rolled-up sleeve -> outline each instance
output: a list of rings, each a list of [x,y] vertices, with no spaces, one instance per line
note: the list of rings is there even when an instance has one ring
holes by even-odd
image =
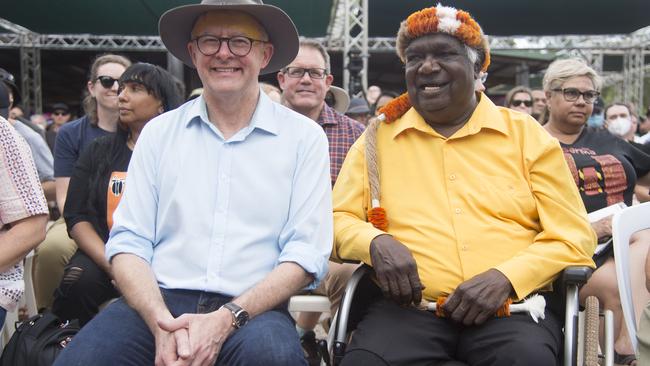
[[[332,248],[333,234],[331,187],[329,169],[329,156],[327,139],[321,130],[311,135],[312,138],[304,143],[302,151],[299,155],[293,181],[293,187],[288,220],[280,234],[279,239],[281,250],[278,262],[293,262],[299,265],[314,277],[314,281],[309,285],[310,289],[316,288],[327,272],[328,261]]]
[[[124,193],[119,205],[113,216],[114,222],[106,248],[106,257],[109,261],[116,255],[122,253],[131,253],[151,263],[155,239],[156,217],[158,202],[158,188],[156,182],[156,172],[158,161],[154,148],[156,144],[154,133],[145,127],[139,137],[129,165]]]

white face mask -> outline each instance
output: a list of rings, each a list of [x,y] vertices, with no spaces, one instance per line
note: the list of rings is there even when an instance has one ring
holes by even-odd
[[[620,118],[620,117],[608,122],[608,128],[609,132],[617,136],[621,137],[628,133],[632,127],[632,123],[630,119],[626,118]]]

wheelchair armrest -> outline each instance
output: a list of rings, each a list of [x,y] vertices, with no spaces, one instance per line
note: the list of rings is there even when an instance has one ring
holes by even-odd
[[[590,277],[593,272],[592,268],[585,266],[571,266],[564,269],[561,275],[560,281],[563,289],[570,285],[577,285],[578,287],[586,283]]]

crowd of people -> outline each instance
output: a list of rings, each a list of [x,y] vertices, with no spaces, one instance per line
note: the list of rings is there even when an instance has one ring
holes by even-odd
[[[594,273],[580,292],[580,301],[595,295],[603,308],[614,312],[616,363],[635,366],[650,356],[649,329],[640,329],[640,355],[636,355],[622,316],[611,241],[612,216],[590,221],[588,214],[621,203],[629,206],[650,200],[650,123],[635,106],[616,101],[603,105],[601,76],[580,58],[558,59],[549,65],[539,90],[517,85],[505,95],[503,106],[496,106],[484,90],[491,56],[486,37],[476,20],[462,10],[440,5],[415,12],[401,23],[397,35],[397,55],[404,64],[404,95],[371,85],[362,98],[352,98],[334,84],[328,52],[319,42],[300,38],[290,17],[279,8],[256,1],[205,1],[168,10],[160,19],[159,34],[168,51],[197,72],[203,86],[186,96],[183,84],[163,68],[114,54],[99,55],[90,66],[83,104],[85,114],[76,120],[67,104],[53,103],[49,115],[26,115],[19,106],[20,92],[13,76],[0,68],[0,247],[0,324],[22,296],[23,257],[35,249],[34,279],[37,307],[64,320],[78,319],[83,327],[58,358],[55,365],[161,364],[280,365],[320,364],[314,330],[322,314],[301,312],[294,320],[286,308],[290,296],[304,292],[328,296],[335,315],[349,278],[361,262],[374,269],[374,295],[350,342],[343,365],[424,365],[433,363],[481,365],[552,365],[561,362],[563,314],[549,306],[540,322],[525,314],[494,317],[503,304],[539,294],[552,303],[561,295],[550,286],[562,270],[571,265],[594,267]],[[637,318],[649,324],[650,233],[642,230],[630,240],[630,270]],[[420,310],[422,302],[437,302],[442,308],[436,313]],[[257,81],[260,74],[275,74],[278,86]]]

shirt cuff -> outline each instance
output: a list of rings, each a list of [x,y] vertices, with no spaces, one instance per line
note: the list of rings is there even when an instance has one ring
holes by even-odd
[[[278,261],[279,263],[288,262],[293,262],[297,264],[314,277],[314,281],[305,288],[308,290],[312,290],[316,288],[327,273],[328,269],[328,252],[320,251],[313,246],[302,243],[293,242],[286,245],[280,254]]]

